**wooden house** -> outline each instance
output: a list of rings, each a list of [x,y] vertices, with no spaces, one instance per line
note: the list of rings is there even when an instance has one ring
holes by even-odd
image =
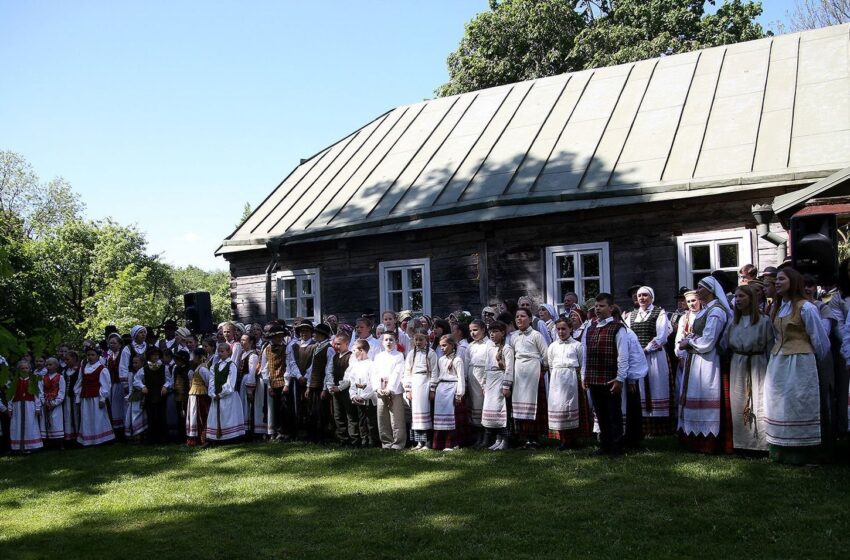
[[[243,321],[304,316],[319,320],[330,312],[350,320],[365,310],[404,309],[441,316],[460,308],[476,314],[488,303],[529,293],[536,302],[561,303],[564,292],[575,291],[582,300],[608,290],[621,302],[635,280],[654,286],[659,305],[670,306],[678,286],[690,286],[714,268],[734,271],[747,262],[763,268],[782,257],[783,227],[766,212],[754,217],[752,205],[771,204],[775,197],[795,192],[850,166],[850,24],[540,79],[397,107],[300,163],[216,250],[230,262],[234,317]]]

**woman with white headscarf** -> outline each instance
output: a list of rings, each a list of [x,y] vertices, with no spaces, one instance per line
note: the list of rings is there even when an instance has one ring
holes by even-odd
[[[724,330],[732,315],[724,290],[718,280],[712,277],[707,277],[699,281],[697,293],[702,305],[691,326],[691,333],[680,341],[679,348],[688,352],[679,409],[679,429],[680,439],[685,447],[693,451],[708,453],[717,453],[728,448],[731,452],[731,437],[724,438],[724,432],[731,429],[723,419],[725,396],[728,392],[728,385],[724,393],[724,377],[721,371],[720,343]],[[725,379],[728,384],[728,373]]]
[[[554,305],[544,303],[539,306],[538,311],[538,316],[541,321],[544,322],[551,339],[550,343],[559,340],[559,338],[555,324],[559,317],[556,309]]]
[[[144,326],[136,325],[131,328],[131,342],[121,350],[119,365],[119,378],[120,382],[123,387],[125,398],[129,393],[129,389],[133,379],[133,372],[131,372],[132,360],[135,355],[140,355],[145,358],[147,347],[146,339],[147,337],[147,330]]]
[[[645,355],[649,368],[647,376],[640,381],[641,404],[643,419],[643,430],[646,435],[665,435],[672,432],[672,393],[673,381],[665,347],[668,338],[672,330],[668,316],[662,308],[654,305],[654,290],[647,286],[641,286],[637,292],[638,308],[628,313],[625,318],[626,325],[636,334]]]

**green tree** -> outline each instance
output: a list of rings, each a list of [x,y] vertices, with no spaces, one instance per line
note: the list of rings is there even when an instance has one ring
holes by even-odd
[[[206,271],[194,266],[188,266],[184,268],[174,268],[172,273],[177,292],[182,299],[182,294],[191,292],[204,291],[209,292],[211,296],[211,303],[214,322],[218,323],[231,319],[230,279],[228,271]],[[179,305],[181,312],[183,303],[181,298]]]
[[[237,228],[241,226],[248,218],[252,214],[252,210],[250,202],[246,202],[243,208],[242,214],[239,221],[236,225]]]

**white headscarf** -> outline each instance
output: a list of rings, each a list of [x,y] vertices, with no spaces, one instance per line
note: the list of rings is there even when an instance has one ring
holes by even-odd
[[[541,307],[543,307],[547,310],[551,317],[550,321],[553,323],[558,320],[558,315],[555,306],[551,304],[543,303],[545,304],[541,304]]]
[[[643,286],[638,289],[637,294],[644,292],[648,293],[652,301],[649,303],[654,303],[655,296],[654,291],[651,287],[645,286]]]
[[[731,319],[733,317],[733,313],[728,301],[724,290],[718,280],[710,276],[708,276],[699,281],[699,285],[706,288],[712,293],[723,308],[727,315],[727,319]]]
[[[131,337],[135,340],[137,333],[143,330],[146,334],[147,333],[147,329],[143,326],[139,325],[136,325],[131,328]]]

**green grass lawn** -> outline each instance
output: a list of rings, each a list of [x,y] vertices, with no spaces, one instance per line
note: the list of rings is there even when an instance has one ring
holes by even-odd
[[[349,450],[306,445],[248,444],[201,450],[179,446],[145,447],[122,445],[0,458],[0,557],[5,558],[207,558],[338,558],[553,557],[657,558],[661,557],[766,558],[845,557],[850,553],[850,468],[843,464],[804,469],[775,465],[763,459],[696,456],[679,451],[672,437],[648,442],[649,451],[614,460],[592,457],[589,450],[560,453],[555,450],[494,452],[463,450],[451,454]]]

